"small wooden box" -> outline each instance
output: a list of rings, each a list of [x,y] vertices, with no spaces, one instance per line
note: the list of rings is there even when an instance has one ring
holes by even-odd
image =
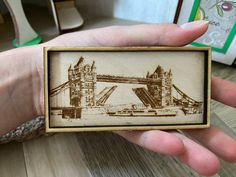
[[[210,124],[210,106],[211,74],[211,52],[210,48],[164,47],[109,47],[89,48],[85,47],[79,48],[52,47],[44,49],[45,83],[45,100],[46,132],[100,131],[127,130],[172,129],[208,128]]]

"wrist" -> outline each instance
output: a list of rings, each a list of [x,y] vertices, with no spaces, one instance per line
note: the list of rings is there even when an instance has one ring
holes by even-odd
[[[41,43],[40,45],[34,46],[32,48],[32,52],[31,57],[33,61],[32,64],[31,68],[32,70],[32,84],[33,94],[32,96],[36,112],[36,116],[39,116],[44,115],[44,68],[43,50],[43,46]]]

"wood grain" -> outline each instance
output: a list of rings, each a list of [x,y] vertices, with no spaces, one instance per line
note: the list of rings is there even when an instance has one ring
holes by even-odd
[[[143,159],[138,153],[134,146],[134,145],[129,144],[124,140],[119,137],[114,135],[111,133],[101,133],[81,133],[77,135],[77,139],[83,153],[85,157],[85,161],[93,176],[95,177],[112,176],[120,177],[143,176],[148,176],[152,177],[153,175],[149,168]]]
[[[130,47],[48,47],[44,49],[44,94],[46,133],[59,132],[72,132],[95,131],[139,130],[162,129],[177,129],[208,128],[210,125],[210,109],[211,57],[211,51],[209,47]],[[119,76],[119,78],[125,78],[125,82],[121,79],[113,80],[118,77],[110,70],[108,76],[117,87],[121,83],[127,83],[135,89],[135,85],[131,81],[133,77],[127,77],[129,73],[138,71],[131,69],[139,67],[139,72],[146,72],[149,66],[155,65],[159,67],[163,65],[169,67],[174,74],[168,77],[173,83],[178,82],[182,86],[180,91],[174,84],[163,87],[166,88],[162,94],[162,99],[168,99],[169,95],[163,95],[169,88],[173,90],[172,93],[176,91],[182,93],[181,98],[191,104],[194,97],[200,92],[202,97],[194,100],[196,112],[192,112],[186,107],[188,115],[179,117],[175,112],[178,106],[173,109],[169,107],[170,111],[165,109],[167,105],[162,105],[162,101],[159,106],[163,106],[166,112],[165,119],[155,120],[152,116],[147,119],[144,115],[148,113],[136,113],[132,110],[134,122],[128,115],[118,120],[119,115],[114,114],[111,116],[104,112],[94,113],[92,119],[85,115],[81,115],[82,120],[70,119],[69,122],[62,118],[65,116],[74,117],[70,115],[59,116],[52,113],[51,108],[59,106],[63,113],[65,109],[65,105],[70,106],[73,95],[65,95],[61,101],[57,101],[58,105],[52,101],[61,97],[60,95],[51,93],[54,87],[62,90],[59,84],[53,85],[54,81],[60,80],[68,75],[67,68],[61,69],[61,66],[66,65],[65,61],[73,62],[73,58],[66,54],[73,54],[73,52],[83,52],[85,56],[91,52],[103,52],[103,58],[97,58],[97,54],[93,54],[93,62],[103,63],[102,65],[94,64],[103,72],[107,72],[109,68],[116,64],[116,68],[123,77]],[[134,83],[139,84],[142,79],[142,84],[147,85],[147,93],[152,101],[148,103],[158,116],[159,114],[158,106],[152,98],[152,89],[149,88],[147,79],[137,75],[139,81]],[[128,102],[120,102],[126,105],[121,108],[118,108],[119,101],[124,97],[124,93],[130,90],[122,90],[122,94],[113,96],[113,102],[109,103],[112,108],[117,110],[122,109],[126,109],[130,110]],[[102,79],[104,75],[93,70],[91,71],[96,72],[96,77],[93,81],[96,88],[99,88],[98,82],[108,82]],[[69,84],[75,80],[78,82],[78,77],[73,78],[59,83],[69,85],[66,91],[70,90],[71,93],[74,93],[73,88]],[[185,87],[185,91],[193,91],[190,97],[181,91],[186,84],[193,87]],[[180,75],[181,72],[188,73],[190,83],[182,80],[185,75]],[[66,57],[58,58],[54,59],[52,52],[56,52],[62,55],[66,55]],[[112,57],[109,58],[111,65],[103,64],[107,61],[102,59],[112,53]],[[174,98],[178,98],[178,96],[171,96],[170,100],[165,102],[170,102],[171,107],[175,105]],[[133,96],[125,97],[133,103],[138,105],[140,101],[143,102],[142,98],[137,102],[132,102]],[[93,110],[98,104],[94,102],[88,103],[94,106],[85,107]],[[124,69],[124,64],[131,65],[133,67]],[[188,67],[178,69],[180,65],[188,65]],[[143,109],[150,110],[146,107],[144,108],[137,108],[136,112]],[[96,95],[96,89],[92,88],[92,93]],[[147,68],[140,68],[140,65],[147,66]],[[190,78],[194,79],[196,83],[192,83]],[[162,88],[159,83],[155,83],[158,87]],[[139,60],[131,60],[132,56]],[[87,105],[81,102],[82,107]],[[173,64],[173,60],[179,61]],[[139,97],[135,91],[135,97]],[[204,84],[203,81],[199,78],[204,78]],[[81,94],[85,88],[83,86]],[[101,107],[106,109],[106,105]],[[175,115],[170,117],[170,113]],[[109,117],[110,124],[107,123]],[[166,55],[159,54],[164,52]],[[174,79],[179,77],[178,81]],[[107,86],[102,84],[103,88]],[[200,107],[203,107],[203,113]],[[85,78],[82,82],[86,82]],[[204,93],[202,91],[204,85]],[[205,74],[209,77],[204,77]],[[185,113],[178,109],[183,114]],[[203,68],[204,65],[208,67]],[[153,54],[155,52],[155,58]],[[73,72],[77,72],[75,69]],[[184,102],[182,100],[180,104]],[[129,55],[126,54],[128,51]]]
[[[74,134],[59,134],[49,137],[45,137],[24,143],[24,152],[26,164],[26,168],[28,173],[28,177],[41,177],[47,174],[47,177],[69,177],[73,176],[82,177],[91,177],[90,173],[85,164],[83,160],[83,155],[77,142]]]
[[[187,176],[200,177],[195,172],[174,158],[172,157],[162,155],[152,152],[146,150],[136,145],[133,145],[117,135],[110,133],[98,132],[100,133],[83,133],[77,134],[77,139],[85,157],[85,161],[89,169],[94,177],[116,176],[117,177],[137,177],[141,176],[156,177],[183,177]]]
[[[10,144],[5,144],[0,146],[0,176],[3,177],[17,177],[15,176],[23,177],[27,177],[27,174],[25,166],[25,161],[23,151],[22,143],[8,143]]]

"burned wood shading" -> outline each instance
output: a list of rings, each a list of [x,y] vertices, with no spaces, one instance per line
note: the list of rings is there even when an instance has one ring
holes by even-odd
[[[181,48],[78,48],[50,48],[45,50],[45,87],[47,131],[84,131],[107,130],[127,130],[160,129],[191,128],[203,128],[209,126],[209,88],[210,56],[208,48],[197,49]],[[187,61],[186,66],[180,66],[182,56]],[[195,79],[196,83],[199,90],[195,89],[193,78]],[[191,57],[194,65],[198,64],[200,66],[191,66]],[[187,75],[180,74],[189,72],[189,80]],[[197,71],[191,70],[196,67]],[[192,87],[195,91],[191,92]],[[177,55],[181,55],[180,59]],[[181,86],[184,87],[182,91]]]

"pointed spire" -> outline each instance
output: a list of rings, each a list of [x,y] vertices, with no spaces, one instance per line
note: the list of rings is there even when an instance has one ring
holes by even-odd
[[[159,73],[161,69],[161,67],[162,66],[158,65],[155,71],[157,73]]]
[[[94,60],[91,66],[91,70],[92,72],[95,68],[95,62]]]
[[[77,66],[79,66],[82,62],[83,64],[84,58],[82,56],[79,58],[79,60],[76,65]]]
[[[70,67],[69,65],[68,71],[71,70],[72,70],[72,65],[70,63]]]

